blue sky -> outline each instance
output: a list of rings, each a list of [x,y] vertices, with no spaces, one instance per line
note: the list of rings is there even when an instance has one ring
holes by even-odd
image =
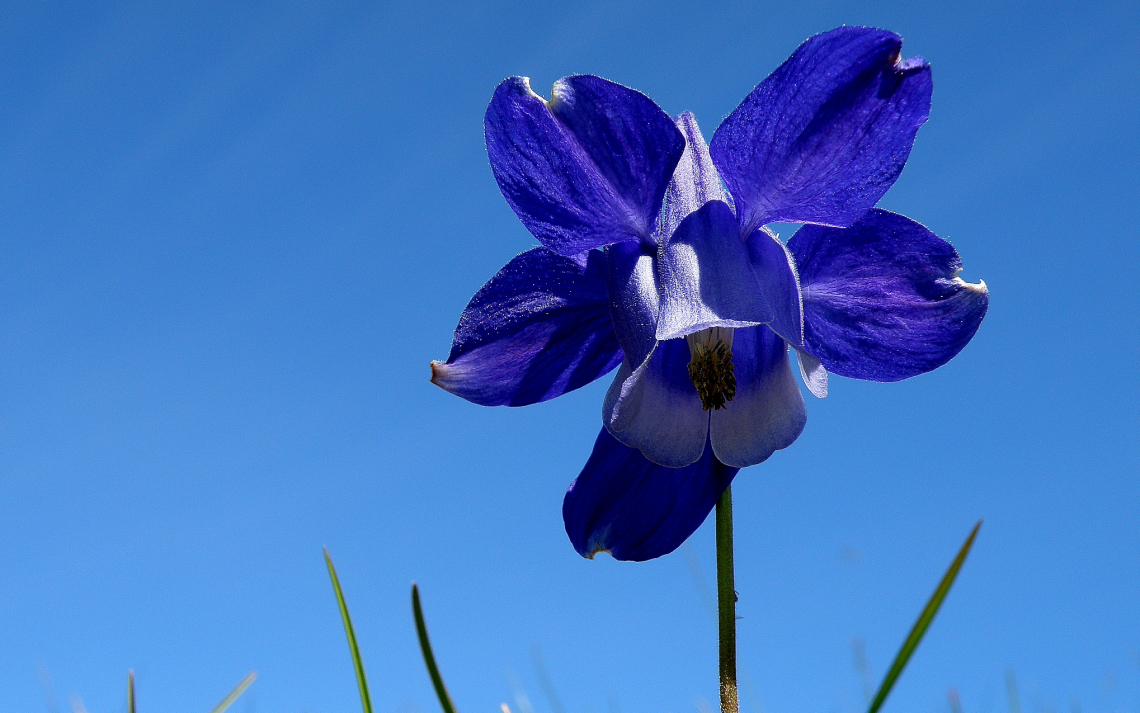
[[[799,441],[735,481],[741,658],[747,713],[857,713],[864,704],[851,641],[861,638],[876,682],[970,526],[986,518],[973,556],[885,710],[941,713],[954,686],[968,713],[1005,711],[1004,671],[1016,671],[1026,713],[1140,711],[1140,536],[1137,411],[1140,340],[1135,286],[1140,216],[1140,6],[1135,3],[552,3],[426,2],[393,4],[11,3],[0,10],[0,708],[54,713],[41,678],[62,710],[76,693],[91,713],[125,711],[124,673],[136,670],[140,711],[206,711],[251,669],[261,675],[236,709],[245,713],[356,711],[358,694],[320,552],[330,547],[354,614],[378,712],[427,713],[436,709],[415,645],[407,589],[417,579],[443,671],[461,711],[491,711],[523,689],[539,713],[550,713],[531,659],[536,645],[569,713],[690,712],[716,698],[715,634],[691,565],[713,575],[709,522],[676,554],[642,565],[578,558],[561,530],[560,499],[593,445],[606,379],[549,403],[521,409],[479,409],[428,384],[428,361],[446,356],[456,321],[469,296],[507,260],[535,243],[498,194],[482,144],[482,113],[498,81],[526,74],[541,93],[567,73],[594,73],[646,92],[671,114],[693,110],[706,134],[807,36],[846,23],[891,28],[934,67],[933,111],[901,178],[880,205],[919,220],[959,248],[967,277],[991,288],[991,312],[967,350],[940,371],[888,386],[833,378],[827,400],[809,399],[809,424]]]

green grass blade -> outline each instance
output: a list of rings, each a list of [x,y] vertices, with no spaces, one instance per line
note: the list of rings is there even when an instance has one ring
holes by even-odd
[[[540,647],[537,644],[532,647],[532,657],[536,674],[544,694],[553,713],[566,713],[566,710],[562,703],[552,680],[545,666]]]
[[[363,713],[373,713],[371,701],[364,668],[351,621],[350,616],[335,569],[327,549],[324,549],[324,556],[334,591],[342,618],[352,657],[362,703]]]
[[[127,703],[127,713],[136,713],[135,694],[135,687],[133,670],[128,670]]]
[[[932,622],[955,579],[970,550],[981,524],[980,519],[973,529],[929,600],[896,656],[867,712],[877,713],[885,701],[898,678]]]
[[[422,652],[428,672],[444,713],[456,713],[454,705],[441,677],[433,655],[424,619],[417,585],[412,583],[412,602],[414,619],[418,637]]]
[[[1006,687],[1010,713],[1022,713],[1022,707],[1021,707],[1017,684],[1014,672],[1011,668],[1006,670]]]
[[[257,672],[251,672],[216,706],[212,709],[211,713],[222,713],[229,708],[246,689],[253,683],[257,676]]]

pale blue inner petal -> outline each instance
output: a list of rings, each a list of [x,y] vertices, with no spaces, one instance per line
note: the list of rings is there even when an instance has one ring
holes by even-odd
[[[718,460],[733,467],[745,467],[765,461],[774,451],[789,446],[801,433],[806,423],[806,407],[789,365],[786,342],[765,326],[735,330],[733,353],[737,385],[735,398],[724,409],[712,411],[710,432],[712,448]]]
[[[690,356],[688,344],[682,339],[659,342],[652,355],[632,373],[623,363],[607,396],[603,417],[605,425],[612,435],[627,446],[640,450],[647,459],[660,465],[676,468],[689,465],[701,457],[708,435],[709,416],[688,377],[687,366]]]
[[[660,232],[661,242],[658,264],[662,301],[656,335],[658,339],[675,339],[712,326],[735,327],[766,323],[773,317],[749,263],[748,251],[741,237],[728,193],[724,188],[693,115],[687,113],[678,118],[677,124],[686,140],[686,148],[675,170],[666,195]]]

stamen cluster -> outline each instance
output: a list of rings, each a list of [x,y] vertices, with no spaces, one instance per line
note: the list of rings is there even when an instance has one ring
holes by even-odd
[[[719,334],[720,329],[709,329],[688,340],[691,354],[691,360],[688,366],[688,374],[701,400],[703,411],[723,409],[735,397],[736,383],[731,347]]]

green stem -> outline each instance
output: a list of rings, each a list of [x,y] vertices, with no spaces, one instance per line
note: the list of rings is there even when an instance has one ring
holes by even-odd
[[[734,583],[732,511],[731,487],[725,489],[716,507],[716,547],[719,635],[719,665],[721,713],[739,713],[736,667],[736,595]]]

